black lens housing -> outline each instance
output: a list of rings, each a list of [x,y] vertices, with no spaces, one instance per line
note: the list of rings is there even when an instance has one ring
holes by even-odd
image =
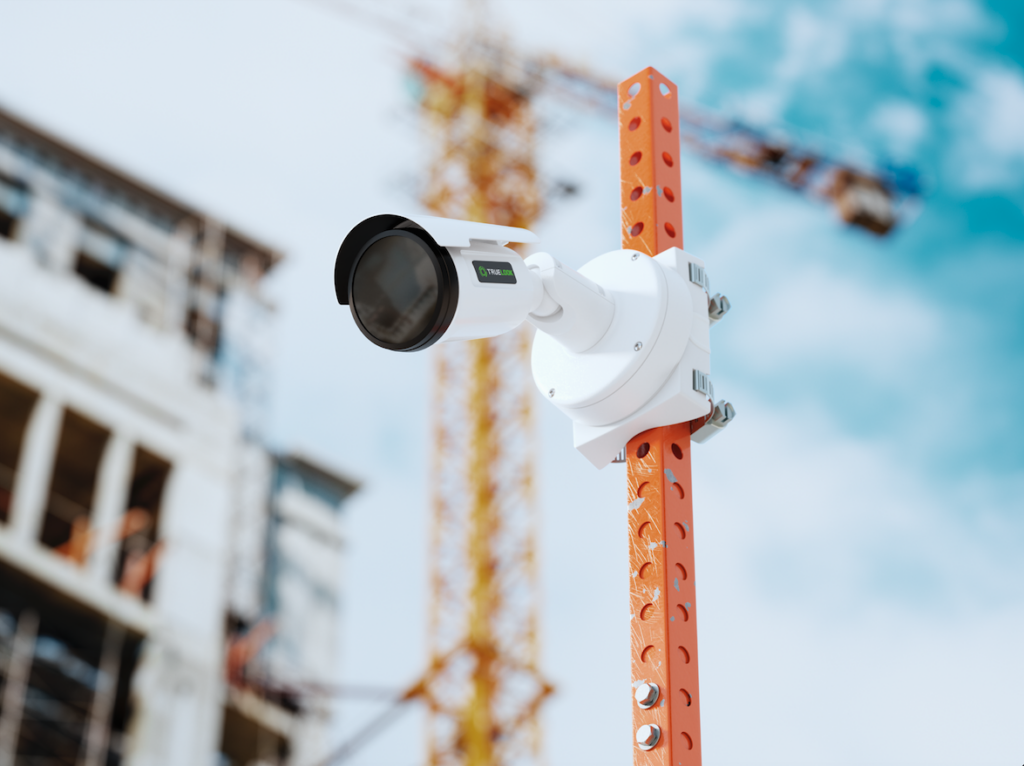
[[[349,304],[354,319],[361,332],[373,343],[383,348],[396,351],[415,351],[425,349],[441,339],[450,326],[458,303],[458,281],[453,260],[447,249],[440,246],[426,231],[410,220],[398,215],[379,215],[365,220],[353,228],[340,247],[335,266],[335,289],[339,304]],[[401,237],[413,240],[428,258],[433,267],[438,289],[435,303],[425,328],[411,337],[396,343],[378,337],[366,326],[356,310],[353,294],[356,272],[360,262],[374,244],[387,237]]]

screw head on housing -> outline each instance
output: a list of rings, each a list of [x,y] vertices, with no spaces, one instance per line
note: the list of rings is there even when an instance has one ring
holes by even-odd
[[[640,727],[636,733],[636,740],[638,745],[641,750],[651,750],[657,745],[660,738],[660,727],[655,724],[647,724]]]
[[[640,708],[647,709],[654,706],[658,700],[660,695],[660,690],[657,684],[653,683],[642,683],[637,688],[634,695],[636,702]]]

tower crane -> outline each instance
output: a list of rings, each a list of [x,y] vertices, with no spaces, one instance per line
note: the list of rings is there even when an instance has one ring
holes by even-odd
[[[522,328],[500,337],[437,346],[435,353],[432,564],[428,670],[398,701],[422,700],[429,710],[427,762],[432,766],[494,766],[535,763],[541,758],[538,710],[553,689],[539,670],[534,525],[529,332]],[[537,135],[533,96],[546,89],[575,104],[619,119],[621,94],[615,84],[552,57],[525,57],[487,35],[481,6],[471,2],[471,21],[452,65],[424,55],[407,56],[423,118],[435,145],[420,200],[433,214],[527,229],[543,213],[545,197],[535,162]],[[920,193],[915,175],[906,170],[860,168],[695,107],[681,107],[671,84],[672,100],[658,104],[659,116],[673,122],[675,143],[713,161],[765,178],[794,191],[832,203],[845,223],[881,235],[889,233]],[[689,513],[689,423],[636,437],[624,451],[632,502],[640,499],[643,475],[659,475],[671,461],[681,481],[657,485],[660,500],[646,504],[647,522],[665,525],[665,514]],[[672,693],[686,697],[671,708],[697,724],[672,735],[676,753],[688,745],[699,764],[699,700],[696,683],[696,629],[692,598],[678,624],[666,613],[660,644],[634,633],[634,670],[656,649],[673,660],[672,679],[693,677]],[[640,239],[645,253],[656,254],[673,227],[682,243],[682,221],[662,220],[663,209]],[[685,561],[633,562],[663,579],[671,565],[685,572],[682,588],[692,587],[692,545]],[[392,22],[362,8],[331,4],[335,8],[395,28]],[[684,635],[683,662],[666,647]],[[623,189],[623,214],[634,208],[633,189]],[[345,746],[324,763],[338,763],[355,749]],[[624,220],[623,243],[631,242],[634,223]],[[729,421],[728,409],[713,412],[717,425]],[[631,502],[631,526],[643,526],[636,513]]]

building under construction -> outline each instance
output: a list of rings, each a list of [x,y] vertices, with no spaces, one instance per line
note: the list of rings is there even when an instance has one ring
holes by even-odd
[[[265,393],[266,331],[274,312],[261,293],[261,281],[282,257],[277,251],[0,110],[0,766],[200,765],[301,764],[316,762],[326,750],[331,711],[321,691],[335,677],[343,503],[354,483],[304,456],[272,453],[260,443],[259,419]]]

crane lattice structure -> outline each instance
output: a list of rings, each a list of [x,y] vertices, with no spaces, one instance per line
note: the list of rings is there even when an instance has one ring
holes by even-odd
[[[532,459],[532,386],[529,375],[530,332],[523,327],[500,337],[435,346],[433,539],[431,560],[432,596],[429,631],[431,664],[421,689],[429,708],[428,763],[432,766],[489,766],[536,763],[541,751],[537,709],[552,689],[539,672],[534,489]],[[525,86],[493,56],[482,56],[478,47],[466,46],[456,67],[446,71],[421,61],[413,63],[424,89],[420,103],[436,144],[422,202],[438,216],[525,228],[535,221],[543,208],[534,163],[535,121]]]

